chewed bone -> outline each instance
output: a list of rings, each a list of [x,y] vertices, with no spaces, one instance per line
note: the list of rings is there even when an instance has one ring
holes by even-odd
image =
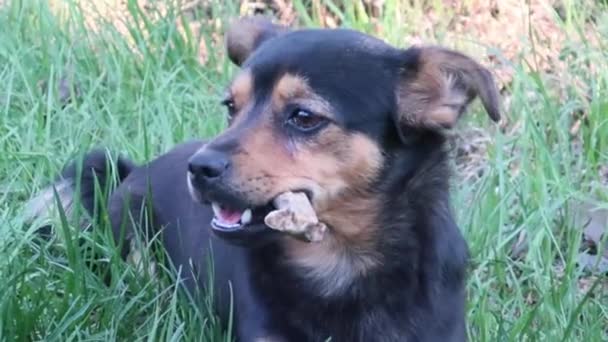
[[[311,242],[317,242],[322,240],[327,229],[326,225],[319,221],[313,208],[307,197],[304,193],[298,193],[286,192],[276,197],[273,203],[277,210],[270,212],[265,218],[266,225],[276,230],[291,234],[297,237],[302,237]]]

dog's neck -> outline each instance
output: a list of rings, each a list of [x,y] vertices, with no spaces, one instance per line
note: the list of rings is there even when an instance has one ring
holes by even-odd
[[[287,237],[281,241],[285,262],[299,277],[309,281],[317,294],[323,297],[339,296],[347,291],[353,284],[359,280],[378,276],[377,269],[386,272],[416,272],[411,268],[421,256],[417,246],[411,244],[418,240],[411,234],[419,234],[414,227],[431,211],[447,209],[447,198],[448,180],[442,143],[433,142],[425,144],[418,144],[414,147],[397,149],[391,153],[390,159],[379,183],[374,185],[373,189],[344,193],[344,200],[336,201],[320,214],[331,229],[323,241],[316,243],[309,243]],[[392,255],[405,255],[410,257],[407,263],[408,270],[401,269],[404,263],[399,260],[392,260]],[[430,208],[432,204],[443,208]]]

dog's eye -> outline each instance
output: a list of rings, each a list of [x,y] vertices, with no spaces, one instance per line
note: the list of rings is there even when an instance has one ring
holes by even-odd
[[[327,123],[327,119],[322,116],[313,114],[308,111],[299,108],[294,110],[288,118],[287,123],[294,128],[302,132],[307,133],[311,132],[321,127]]]
[[[228,119],[231,120],[235,112],[235,104],[233,100],[229,98],[224,100],[220,103],[227,109],[228,113]]]

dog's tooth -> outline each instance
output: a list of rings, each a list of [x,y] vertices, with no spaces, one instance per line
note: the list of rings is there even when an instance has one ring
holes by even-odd
[[[251,222],[252,218],[252,211],[251,209],[247,209],[242,213],[241,220],[241,224],[247,224]]]
[[[215,202],[212,202],[212,208],[215,216],[219,218],[220,217],[221,209],[219,204]]]

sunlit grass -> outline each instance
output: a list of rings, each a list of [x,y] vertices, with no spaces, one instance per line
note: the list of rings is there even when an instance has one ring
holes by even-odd
[[[144,10],[130,0],[122,23],[81,12],[78,2],[54,2],[15,0],[0,8],[0,190],[0,328],[1,340],[188,340],[215,341],[229,338],[209,311],[210,302],[194,303],[173,286],[171,270],[160,269],[159,281],[140,274],[118,258],[102,219],[99,229],[83,233],[73,228],[78,217],[57,217],[57,237],[47,241],[37,238],[32,225],[24,223],[22,205],[33,193],[50,182],[66,161],[93,147],[104,146],[142,162],[188,139],[212,136],[224,126],[218,99],[233,70],[226,60],[217,31],[228,18],[239,12],[239,3],[213,4],[210,17],[216,19],[194,27],[170,5],[159,12]],[[606,192],[598,177],[599,168],[608,164],[608,61],[606,13],[593,4],[566,1],[567,19],[560,23],[576,53],[568,55],[566,75],[529,74],[524,61],[515,61],[513,81],[506,90],[508,125],[501,131],[478,109],[458,128],[464,130],[470,126],[483,127],[491,139],[487,149],[485,172],[471,182],[454,184],[454,206],[473,255],[469,281],[469,331],[472,341],[571,340],[599,341],[608,339],[608,299],[606,275],[593,279],[576,264],[582,234],[573,221],[573,204],[589,198],[606,202]],[[387,0],[380,19],[371,18],[354,2],[338,7],[337,2],[321,1],[345,26],[375,33],[379,24],[384,38],[400,45],[421,20],[422,2]],[[320,26],[322,13],[308,9],[308,1],[293,2],[302,25]],[[585,43],[587,13],[597,13],[596,28],[592,32],[601,46]],[[524,231],[528,249],[519,260],[510,257],[510,249]],[[570,134],[577,110],[587,115],[575,137]],[[440,14],[449,17],[452,10],[440,1],[430,1]],[[63,103],[57,87],[66,82],[71,103]],[[569,80],[568,73],[583,83],[562,84],[558,92],[554,80]],[[429,40],[443,43],[440,24]],[[199,36],[207,43],[204,66]],[[580,282],[591,279],[592,284],[584,289]]]

